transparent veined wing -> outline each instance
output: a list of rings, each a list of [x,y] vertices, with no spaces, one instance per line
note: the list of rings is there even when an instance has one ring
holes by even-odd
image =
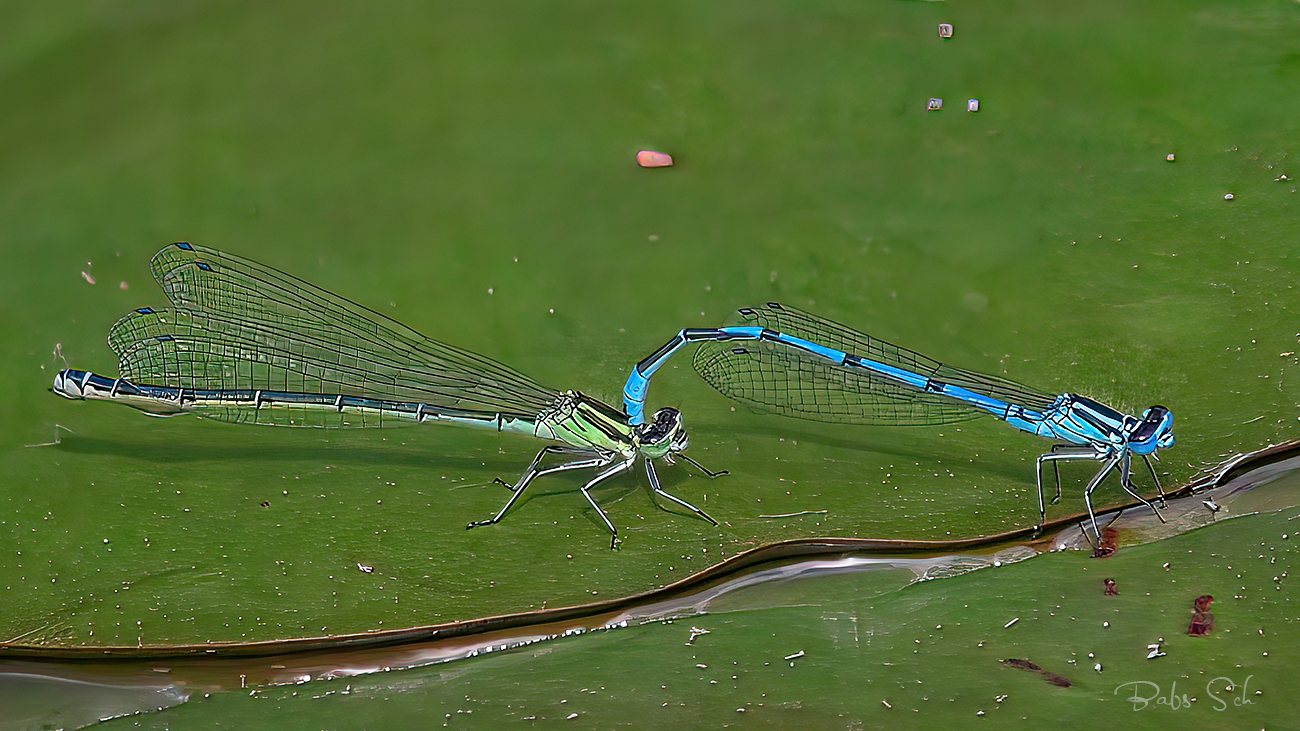
[[[189,389],[260,390],[353,396],[384,401],[417,402],[448,409],[533,418],[552,405],[560,394],[489,358],[433,340],[385,316],[278,270],[213,249],[182,243],[166,247],[152,259],[153,274],[175,307],[158,310],[143,308],[123,317],[110,331],[109,344],[119,355],[120,376],[134,382]]]
[[[725,395],[757,409],[810,420],[837,423],[911,426],[947,424],[968,420],[987,413],[947,396],[921,390],[857,367],[835,364],[826,359],[773,341],[758,341],[741,343],[711,342],[702,344],[694,358],[694,366],[704,380]],[[1041,411],[1050,408],[1057,398],[1003,378],[966,371],[796,309],[773,303],[764,306],[739,310],[727,319],[726,325],[759,326],[973,391],[993,398]]]

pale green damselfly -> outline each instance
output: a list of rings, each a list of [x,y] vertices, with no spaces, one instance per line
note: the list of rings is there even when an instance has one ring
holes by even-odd
[[[535,478],[552,473],[589,468],[598,472],[579,489],[618,545],[618,530],[591,494],[591,488],[643,462],[652,492],[717,525],[704,511],[662,489],[653,460],[685,460],[710,477],[719,476],[682,454],[689,444],[680,412],[669,407],[657,411],[650,423],[632,426],[624,413],[580,392],[552,390],[489,358],[430,339],[388,317],[277,270],[234,255],[183,242],[168,246],[152,257],[151,271],[173,305],[170,309],[141,308],[120,319],[110,330],[108,342],[119,357],[119,378],[66,368],[55,376],[53,391],[68,398],[116,401],[159,417],[187,413],[228,422],[290,426],[373,427],[415,423],[446,423],[525,434],[560,443],[543,448],[514,485],[497,480],[513,493],[494,517],[467,525],[471,528],[500,522]],[[543,466],[552,454],[572,460]]]

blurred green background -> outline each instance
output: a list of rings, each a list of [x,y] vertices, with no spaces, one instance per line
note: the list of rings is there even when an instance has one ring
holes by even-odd
[[[501,525],[466,533],[464,523],[491,515],[508,496],[491,478],[514,478],[542,444],[525,438],[440,428],[345,432],[261,429],[188,419],[150,420],[126,409],[61,400],[47,392],[54,373],[66,365],[116,374],[105,332],[131,308],[164,304],[146,262],[169,241],[190,240],[263,261],[390,315],[433,337],[498,359],[546,384],[616,401],[629,368],[683,326],[715,326],[735,307],[778,299],[968,369],[1002,374],[1046,391],[1083,393],[1134,413],[1155,402],[1173,409],[1178,443],[1161,464],[1171,486],[1224,457],[1296,434],[1296,198],[1300,6],[1292,2],[1013,2],[308,3],[264,4],[194,1],[0,5],[0,315],[1,395],[0,585],[7,589],[0,638],[89,645],[270,639],[442,622],[644,591],[762,542],[815,535],[940,538],[996,533],[1035,521],[1032,461],[1048,444],[988,420],[942,429],[842,428],[751,414],[708,389],[681,357],[657,377],[648,402],[684,410],[696,460],[732,473],[714,482],[668,467],[664,487],[710,512],[722,527],[656,509],[640,481],[621,479],[596,494],[627,539],[617,554],[568,477],[550,478]],[[674,168],[638,169],[638,149],[669,151]],[[1061,514],[1077,511],[1085,466],[1072,472]]]

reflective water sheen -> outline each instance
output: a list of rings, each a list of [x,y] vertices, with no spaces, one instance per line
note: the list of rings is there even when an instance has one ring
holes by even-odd
[[[997,665],[998,655],[1030,656],[1036,664],[1066,678],[1073,696],[1110,702],[1097,712],[1126,720],[1125,707],[1104,694],[1104,677],[1140,678],[1118,697],[1138,709],[1178,710],[1147,697],[1160,679],[1184,679],[1184,688],[1206,681],[1205,701],[1225,692],[1216,678],[1254,679],[1256,693],[1234,708],[1250,720],[1279,718],[1286,705],[1263,695],[1285,689],[1295,652],[1284,635],[1267,642],[1288,620],[1289,596],[1271,597],[1267,573],[1280,593],[1294,553],[1289,535],[1275,533],[1297,518],[1299,458],[1241,460],[1259,466],[1168,504],[1161,522],[1139,507],[1101,518],[1124,539],[1118,556],[1081,565],[1073,548],[1091,550],[1079,525],[1065,529],[1038,550],[1022,544],[976,553],[909,557],[865,552],[832,560],[807,560],[763,567],[698,591],[600,616],[388,648],[301,653],[255,658],[169,658],[95,663],[11,661],[0,666],[0,682],[15,713],[12,729],[85,722],[163,708],[192,699],[229,706],[223,696],[253,687],[247,698],[275,701],[274,708],[295,707],[300,692],[314,699],[355,696],[349,706],[394,691],[398,705],[437,703],[448,708],[462,675],[478,677],[473,686],[483,701],[470,702],[457,726],[486,727],[523,717],[560,719],[568,700],[551,698],[552,684],[532,682],[552,655],[588,647],[601,664],[640,664],[640,674],[616,674],[576,706],[598,726],[627,704],[642,707],[646,723],[674,717],[671,700],[654,709],[634,681],[647,678],[683,681],[682,656],[718,658],[717,632],[751,647],[744,656],[696,679],[713,687],[735,670],[719,694],[737,698],[738,710],[775,722],[804,703],[767,697],[766,686],[778,697],[800,697],[850,656],[868,660],[860,675],[868,686],[892,676],[898,660],[936,685],[935,700],[899,681],[876,688],[884,711],[912,703],[920,724],[950,723],[980,704],[979,690],[992,674],[1005,686],[992,705],[1046,719],[1067,699]],[[1227,605],[1227,591],[1237,591],[1212,637],[1188,640],[1179,630],[1186,617],[1177,599],[1213,591]],[[783,617],[778,643],[764,652],[736,633],[769,614]],[[861,720],[882,712],[856,699],[830,700],[820,687],[821,703],[805,719],[819,724],[831,707]],[[663,693],[717,721],[719,714],[688,683],[684,693]],[[1016,564],[1035,557],[1040,573],[1061,581],[1047,592]],[[1223,574],[1234,563],[1250,564],[1239,591]],[[1145,637],[1162,651],[1155,666],[1139,661]],[[1229,668],[1224,660],[1261,648],[1260,658]],[[1162,564],[1163,578],[1144,564],[1161,557],[1185,556]],[[1006,702],[1013,690],[1049,703]],[[479,665],[493,652],[504,657],[489,673]],[[396,685],[373,675],[406,670]],[[1116,582],[1118,595],[1105,596],[1102,575]],[[1246,540],[1262,536],[1254,562]],[[1207,656],[1201,644],[1229,642]],[[910,659],[900,638],[914,635]],[[771,667],[809,668],[800,676]],[[610,646],[606,637],[620,637],[630,644]],[[255,704],[235,714],[267,710]],[[456,660],[455,671],[434,669]],[[709,662],[698,662],[694,670],[709,671]],[[753,657],[766,657],[760,670]]]

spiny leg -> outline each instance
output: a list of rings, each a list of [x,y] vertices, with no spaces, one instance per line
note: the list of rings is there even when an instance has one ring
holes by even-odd
[[[609,463],[609,457],[599,456],[539,469],[537,465],[546,454],[553,453],[563,453],[574,454],[579,452],[568,450],[562,447],[549,446],[540,451],[532,463],[512,489],[513,493],[506,503],[496,515],[488,520],[471,522],[467,525],[467,529],[498,523],[511,508],[534,478],[556,472],[595,467],[601,467]]]
[[[1056,493],[1054,497],[1051,501],[1051,504],[1055,505],[1059,503],[1062,497],[1062,492],[1061,479],[1059,473],[1059,467],[1058,462],[1054,460],[1052,463],[1053,465],[1056,487]],[[1057,449],[1065,445],[1053,445],[1051,452],[1055,453]],[[1040,503],[1041,501],[1041,494],[1040,496]]]
[[[653,493],[666,498],[694,512],[694,513],[707,520],[715,526],[719,525],[717,521],[713,519],[703,511],[680,498],[667,492],[662,489],[651,459],[647,456],[644,460],[645,468]],[[727,474],[724,472],[718,474]]]
[[[1159,501],[1162,508],[1167,508],[1166,497],[1155,470],[1151,462],[1151,457],[1155,456],[1154,453],[1151,455],[1141,455],[1143,460],[1146,464],[1153,479],[1153,482],[1157,489],[1159,494]]]
[[[1095,514],[1091,501],[1091,494],[1118,464],[1120,460],[1119,456],[1109,459],[1100,471],[1091,480],[1085,490],[1084,494],[1086,507],[1089,515],[1091,525],[1096,539],[1095,546],[1100,548],[1101,540],[1100,531],[1097,525]]]
[[[1064,460],[1072,461],[1084,459],[1093,460],[1098,458],[1096,452],[1090,448],[1080,448],[1069,445],[1054,445],[1049,453],[1041,454],[1036,461],[1036,483],[1040,513],[1040,520],[1035,532],[1041,531],[1045,526],[1045,506],[1044,493],[1042,487],[1043,465],[1047,462],[1052,463],[1056,480],[1056,495],[1051,504],[1056,504],[1061,498],[1061,485],[1057,463]],[[1071,450],[1057,453],[1058,449]]]
[[[1131,453],[1126,451],[1122,457],[1121,480],[1121,484],[1122,488],[1141,503],[1151,509],[1151,510],[1162,523],[1167,522],[1153,504],[1142,497],[1136,491],[1131,482]]]
[[[691,458],[681,453],[676,453],[673,458],[681,459],[697,468],[707,477],[712,478],[729,474],[728,470],[711,471],[700,464]]]
[[[1045,528],[1045,512],[1044,495],[1041,482],[1043,463],[1045,455],[1040,455],[1037,461],[1036,470],[1036,485],[1037,489],[1038,505],[1040,512],[1040,519],[1035,528],[1035,536]],[[1058,486],[1059,484],[1059,471],[1058,473]]]
[[[543,458],[549,454],[565,454],[583,456],[590,456],[594,450],[566,445],[552,445],[542,449],[535,457],[519,480],[513,485],[498,477],[494,478],[493,482],[504,486],[513,491],[517,489],[516,485],[526,485],[535,475],[529,473],[534,473]]]
[[[599,473],[581,488],[581,492],[596,512],[611,534],[611,550],[615,549],[619,541],[617,530],[602,508],[596,502],[589,490],[597,484],[630,468],[634,462],[634,458],[628,458]]]

